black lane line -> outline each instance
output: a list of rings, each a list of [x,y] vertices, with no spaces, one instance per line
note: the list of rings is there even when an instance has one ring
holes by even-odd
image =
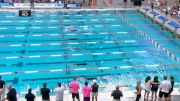
[[[68,47],[64,49],[50,50],[37,50],[31,51],[25,50],[28,52],[33,52],[31,53],[36,52],[53,52],[66,51],[73,51],[71,50],[75,51],[88,50],[100,50],[113,49],[119,49],[123,48],[121,49],[125,48],[129,47],[127,48],[132,47],[133,48],[138,47],[136,48],[142,47],[140,48],[144,47],[145,48],[150,46],[144,46],[146,45],[143,46],[123,46],[111,47],[97,48],[80,48],[76,47],[68,48]],[[18,52],[20,52],[19,50]]]
[[[93,60],[79,61],[74,61],[60,62],[48,62],[34,63],[28,63],[25,65],[38,65],[51,64],[72,64],[85,63],[90,63],[94,62],[94,63],[98,62],[102,62],[103,61],[104,62],[109,61],[113,61],[126,60],[130,60],[135,58],[130,57],[132,58],[121,58],[111,59],[97,60]],[[151,58],[151,57],[150,56],[150,58]]]
[[[71,79],[75,76],[67,76],[69,77],[65,76],[67,77],[55,77],[47,78],[43,78],[29,79],[24,79],[21,81],[32,81],[43,80],[47,80],[60,79]],[[97,76],[99,75],[96,75],[92,76],[82,76],[89,80],[97,79]],[[99,76],[101,76],[100,74]]]
[[[93,40],[91,41],[98,40],[102,40],[104,38],[100,38],[88,39],[74,38],[68,38],[70,39],[66,39],[52,40],[28,40],[31,42],[47,42],[60,41],[64,41],[62,42],[67,41],[77,41],[82,40],[80,41],[87,40]]]

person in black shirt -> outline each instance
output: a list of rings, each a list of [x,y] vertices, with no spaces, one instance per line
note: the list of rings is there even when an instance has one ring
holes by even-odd
[[[42,87],[40,91],[42,95],[42,101],[50,101],[50,95],[49,97],[50,89],[49,88],[45,88],[47,87],[47,83],[44,83],[43,85],[43,89]]]
[[[8,88],[9,92],[7,94],[7,100],[10,101],[17,101],[17,95],[16,97],[17,92],[16,92],[15,88],[11,87],[13,86],[11,84]]]
[[[154,3],[152,1],[151,6],[152,12],[154,8]]]
[[[174,82],[174,77],[172,76],[170,76],[171,88],[169,93],[169,97],[171,100],[171,93],[173,92]]]
[[[29,87],[28,92],[25,96],[25,99],[28,101],[34,101],[35,97],[35,95],[31,93],[32,91],[31,87],[30,89]]]
[[[5,81],[1,80],[1,75],[0,78],[0,100],[4,100],[5,92]]]
[[[154,80],[151,85],[152,85],[151,89],[152,93],[152,101],[155,96],[155,101],[156,101],[157,97],[158,86],[159,86],[158,76],[156,76],[155,75]]]
[[[120,97],[122,97],[123,96],[122,91],[119,90],[119,86],[116,86],[116,90],[113,91],[111,95],[112,96],[114,101],[120,101]]]
[[[94,101],[94,97],[96,101],[97,101],[98,94],[98,90],[99,86],[96,82],[96,80],[93,80],[93,85],[91,86],[92,90],[92,101]]]

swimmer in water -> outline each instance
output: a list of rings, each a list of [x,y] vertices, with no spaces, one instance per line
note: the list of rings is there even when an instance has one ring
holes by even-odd
[[[80,63],[76,64],[72,64],[75,66],[86,66],[88,64],[86,63]]]
[[[71,39],[67,39],[70,40],[81,40],[78,38],[69,38]]]
[[[79,30],[73,29],[71,30],[69,31],[71,32],[77,32]]]
[[[82,50],[79,48],[67,47],[66,49],[73,51]]]

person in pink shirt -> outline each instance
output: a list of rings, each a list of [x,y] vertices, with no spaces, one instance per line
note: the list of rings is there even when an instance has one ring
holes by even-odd
[[[82,89],[84,100],[85,101],[90,101],[90,94],[92,90],[90,86],[88,86],[88,82],[86,80],[85,85]]]
[[[79,94],[79,88],[80,88],[79,84],[76,80],[76,77],[74,77],[72,82],[71,82],[69,86],[72,93],[72,97],[73,101],[75,101],[75,96],[77,100],[80,101]]]

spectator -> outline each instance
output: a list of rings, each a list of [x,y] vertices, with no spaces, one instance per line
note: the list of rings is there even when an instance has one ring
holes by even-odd
[[[168,80],[167,82],[167,76],[164,76],[163,79],[162,83],[160,85],[159,100],[160,101],[162,101],[162,98],[164,95],[165,101],[168,101],[169,92],[171,89],[171,84]]]
[[[137,84],[136,88],[137,92],[134,93],[137,94],[136,99],[136,101],[139,101],[141,97],[141,93],[142,89],[141,85],[141,81],[138,81]]]
[[[174,82],[174,78],[175,77],[171,76],[170,77],[171,89],[169,93],[169,97],[171,98],[171,93],[173,92]]]
[[[167,8],[167,0],[161,0],[160,3],[160,10],[162,11]]]
[[[92,90],[91,87],[88,86],[88,82],[86,80],[85,85],[82,89],[84,101],[90,101],[90,94]]]
[[[2,77],[0,75],[0,100],[4,100],[5,96],[5,81],[1,79]]]
[[[147,0],[147,3],[150,4],[154,1],[152,0]]]
[[[35,97],[34,93],[33,95],[32,93],[32,89],[30,88],[29,87],[28,92],[25,96],[26,101],[34,101]]]
[[[10,101],[17,101],[17,95],[15,94],[17,94],[16,90],[11,86],[13,85],[9,85],[8,88],[9,92],[7,94],[7,100]]]
[[[158,76],[155,76],[154,78],[154,82],[153,80],[151,89],[152,93],[152,99],[151,100],[153,101],[153,100],[155,96],[155,100],[154,101],[156,101],[157,97],[158,86],[159,86]]]
[[[154,7],[160,7],[160,1],[158,0],[154,0],[153,5],[154,3]]]
[[[31,9],[34,9],[34,0],[30,0]]]
[[[79,91],[78,91],[80,87],[79,88],[79,84],[76,80],[76,77],[74,77],[72,82],[71,82],[69,86],[72,93],[72,97],[73,101],[75,101],[75,96],[77,100],[78,98],[78,101],[80,101],[79,95]]]
[[[89,5],[92,5],[92,0],[89,0]]]
[[[0,0],[0,3],[4,3],[4,0]]]
[[[59,3],[59,0],[56,0],[53,2],[58,3]]]
[[[50,90],[51,89],[47,88],[47,83],[44,83],[43,86],[43,88],[41,88],[40,92],[42,96],[42,101],[50,101],[50,95],[49,97]]]
[[[152,1],[151,6],[152,12],[154,8],[154,3]]]
[[[111,95],[113,97],[113,101],[120,101],[120,97],[122,97],[123,96],[122,91],[119,90],[119,86],[116,86],[116,90],[113,91]]]
[[[173,15],[177,15],[178,13],[178,11],[179,9],[177,4],[174,4],[172,8],[170,10],[170,15],[172,16]]]
[[[126,9],[127,5],[127,0],[124,0],[124,6]]]
[[[64,96],[64,92],[65,88],[62,87],[60,82],[57,83],[58,87],[55,89],[51,91],[56,92],[56,101],[63,101]]]
[[[97,101],[98,94],[98,90],[99,86],[96,82],[96,80],[93,80],[93,85],[91,86],[92,90],[92,101],[94,101],[94,97],[96,101]]]
[[[145,89],[144,100],[147,100],[148,101],[149,94],[151,89],[151,77],[149,76],[147,76],[145,80]]]

